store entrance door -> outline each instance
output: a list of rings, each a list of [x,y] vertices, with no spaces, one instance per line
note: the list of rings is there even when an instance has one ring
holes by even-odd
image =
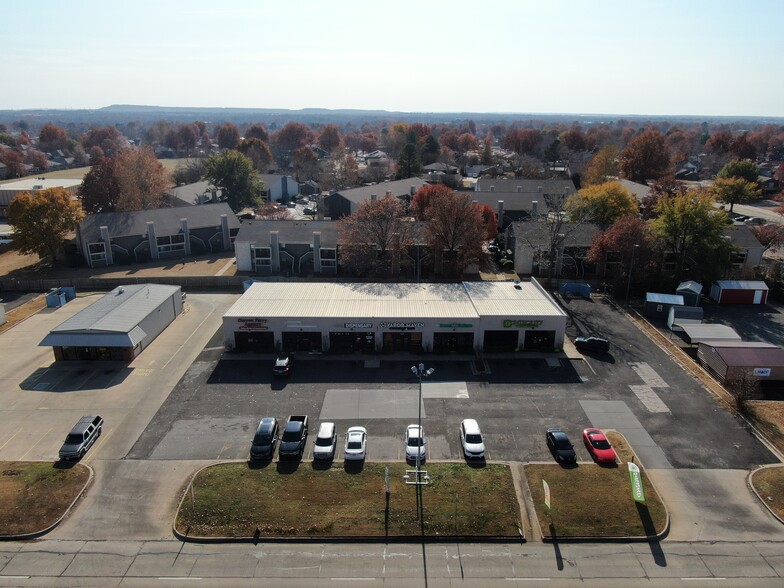
[[[385,332],[383,335],[383,352],[388,353],[401,352],[418,353],[422,352],[422,332]]]
[[[524,348],[525,351],[551,351],[554,349],[555,331],[525,331]]]

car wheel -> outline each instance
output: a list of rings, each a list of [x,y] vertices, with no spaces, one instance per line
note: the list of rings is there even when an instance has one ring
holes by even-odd
[[[86,452],[87,451],[83,449],[79,451],[79,457],[80,459],[83,458]]]

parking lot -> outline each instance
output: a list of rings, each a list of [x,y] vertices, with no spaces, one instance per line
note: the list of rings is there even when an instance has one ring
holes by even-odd
[[[600,301],[572,300],[566,305],[571,316],[569,335],[602,334],[614,341],[609,355],[580,361],[563,358],[555,362],[523,355],[486,360],[491,373],[475,374],[470,362],[438,362],[425,357],[402,360],[386,355],[377,368],[366,368],[360,360],[305,355],[297,358],[293,375],[276,379],[272,374],[272,357],[252,354],[224,355],[218,350],[222,333],[217,333],[204,352],[196,359],[128,455],[131,459],[246,459],[250,441],[261,416],[275,416],[282,426],[288,414],[309,414],[312,434],[321,421],[334,421],[341,434],[352,424],[367,427],[369,460],[402,460],[404,427],[417,421],[418,381],[410,371],[411,365],[423,361],[436,372],[423,383],[422,421],[428,440],[428,459],[461,459],[458,426],[462,418],[477,418],[486,438],[488,460],[547,461],[553,459],[544,441],[545,428],[557,425],[569,434],[582,461],[590,458],[579,440],[582,429],[591,425],[623,431],[650,467],[744,469],[776,460],[742,423],[717,406],[710,395],[613,308]],[[304,458],[311,458],[311,442]]]

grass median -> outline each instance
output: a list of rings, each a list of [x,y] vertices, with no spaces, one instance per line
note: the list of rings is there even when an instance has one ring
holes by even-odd
[[[759,469],[752,474],[752,484],[763,501],[780,519],[784,520],[784,466]]]
[[[623,436],[608,432],[608,437],[622,463],[617,466],[602,466],[591,463],[582,463],[575,467],[565,467],[555,464],[531,464],[524,467],[542,534],[548,538],[589,537],[652,537],[662,532],[666,524],[666,510],[658,495],[640,466],[646,503],[638,503],[633,500],[627,463],[634,454]],[[551,510],[544,505],[543,479],[548,483],[551,495]]]
[[[39,532],[54,524],[65,512],[82,490],[89,479],[89,468],[76,464],[65,466],[48,462],[0,462],[0,535],[19,535]]]
[[[394,537],[421,536],[518,537],[520,511],[510,470],[507,465],[491,464],[482,467],[474,467],[461,463],[428,463],[425,468],[431,477],[429,485],[421,487],[421,503],[417,496],[417,486],[407,485],[403,478],[410,466],[399,463],[367,463],[362,467],[337,464],[327,468],[306,462],[301,464],[271,463],[266,467],[254,468],[245,463],[231,463],[208,467],[197,474],[178,511],[175,526],[182,535],[204,537]],[[385,486],[385,465],[389,466],[390,494],[387,502]]]

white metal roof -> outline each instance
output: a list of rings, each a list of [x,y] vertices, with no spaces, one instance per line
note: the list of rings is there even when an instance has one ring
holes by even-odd
[[[722,340],[741,341],[741,338],[735,330],[728,326],[719,324],[682,324],[680,325],[686,333],[692,343],[697,343],[705,341],[713,341]]]
[[[51,333],[44,338],[38,346],[84,347],[126,347],[133,348],[146,337],[146,333],[138,326],[132,329],[129,333],[91,333]]]
[[[0,189],[5,190],[33,190],[54,188],[55,187],[70,188],[81,185],[82,179],[65,179],[43,178],[26,178],[21,180],[6,183],[1,185]]]
[[[760,290],[768,290],[767,284],[763,281],[750,281],[728,280],[720,280],[716,282],[721,289],[737,289]]]
[[[542,289],[531,282],[522,282],[518,290],[512,282],[471,282],[452,284],[366,283],[296,282],[255,282],[226,313],[225,317],[338,318],[434,318],[449,317],[471,319],[482,315],[519,316],[565,316]]]

